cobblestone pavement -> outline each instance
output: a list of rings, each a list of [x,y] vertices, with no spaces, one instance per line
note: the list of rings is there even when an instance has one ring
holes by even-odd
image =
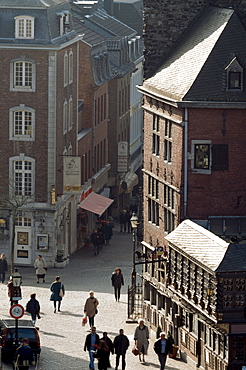
[[[127,317],[127,286],[130,285],[133,254],[132,235],[127,233],[120,233],[117,224],[110,245],[103,246],[98,256],[94,256],[92,247],[82,248],[71,256],[69,265],[63,269],[49,268],[46,275],[46,283],[37,284],[36,281],[34,268],[20,266],[19,270],[23,277],[22,292],[23,299],[19,303],[25,307],[31,293],[36,292],[41,308],[41,318],[38,322],[42,350],[38,370],[83,370],[89,368],[88,353],[83,350],[85,338],[89,331],[88,325],[82,328],[81,321],[83,314],[83,306],[90,290],[94,290],[95,294],[99,301],[98,314],[95,319],[95,323],[99,336],[106,330],[112,339],[118,334],[119,329],[123,328],[131,343],[126,356],[127,369],[140,370],[146,368],[150,370],[160,368],[157,357],[153,350],[153,341],[150,341],[149,352],[145,363],[141,363],[131,352],[134,343],[133,336],[136,324],[126,323]],[[60,313],[53,314],[53,304],[49,301],[50,293],[49,288],[56,275],[60,275],[65,287],[66,293],[63,299]],[[120,302],[115,302],[110,277],[116,267],[121,267],[125,281]],[[9,306],[6,283],[0,286],[0,318],[9,318]],[[181,361],[167,358],[166,370],[188,370],[189,366]],[[115,356],[111,356],[111,366],[115,368]],[[11,369],[10,365],[3,364],[2,370]],[[29,318],[27,314],[23,318]]]

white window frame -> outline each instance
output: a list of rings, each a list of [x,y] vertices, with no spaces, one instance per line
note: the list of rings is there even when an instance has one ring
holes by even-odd
[[[73,100],[71,95],[68,102],[68,130],[71,130],[73,125]]]
[[[66,134],[68,130],[68,104],[66,98],[63,104],[63,134]]]
[[[34,39],[34,17],[21,15],[15,17],[15,38],[18,39]],[[23,28],[21,24],[21,22],[23,24]],[[29,25],[30,25],[30,29],[29,29]],[[29,30],[30,30],[30,34],[29,31]]]
[[[18,106],[10,108],[9,113],[9,139],[12,140],[34,141],[35,139],[35,110],[29,107],[27,107],[23,104],[19,105],[21,106]],[[16,124],[15,120],[15,116],[16,112],[22,112],[22,134],[15,134],[15,124]],[[29,130],[25,130],[25,112],[27,112],[31,113],[31,127]],[[30,132],[28,133],[27,131],[31,131],[31,134]]]
[[[69,60],[67,52],[65,52],[64,57],[64,87],[68,85],[68,78],[69,68],[68,63],[69,65]]]
[[[27,156],[24,156],[26,155],[22,153],[18,156],[12,157],[9,158],[9,172],[10,176],[9,183],[10,184],[9,191],[11,197],[17,197],[24,198],[22,197],[31,198],[34,202],[35,186],[35,159]],[[16,173],[20,173],[24,174],[23,181],[24,179],[23,184],[25,183],[25,174],[30,174],[30,177],[28,177],[31,181],[30,194],[25,194],[24,187],[22,193],[23,194],[15,194],[15,177]],[[29,162],[31,165],[31,169],[25,170],[25,168],[20,169],[19,171],[15,169],[15,165],[17,161],[23,162],[24,166],[25,162]]]
[[[69,55],[69,72],[68,70],[69,74],[69,84],[73,83],[73,52],[74,51],[70,50]]]
[[[192,173],[207,174],[211,174],[212,158],[212,144],[211,140],[191,140],[191,169]],[[210,145],[210,152],[209,159],[210,157],[208,169],[201,169],[195,168],[195,145],[202,145],[202,144],[206,145]]]
[[[24,55],[23,57],[17,59],[11,60],[10,65],[10,91],[31,92],[35,92],[36,88],[36,65],[35,61],[30,59],[26,59]],[[26,63],[30,64],[31,68],[31,77],[26,74]],[[20,70],[20,76],[18,77],[17,74],[17,63],[22,63],[21,68],[19,65],[18,67]],[[26,84],[28,78],[31,78],[31,83],[30,85]],[[17,82],[18,78],[21,80],[21,83],[17,84]]]
[[[227,91],[231,91],[229,92],[235,91],[235,92],[244,90],[243,89],[243,82],[244,78],[243,73],[243,68],[238,62],[236,57],[234,57],[227,67],[225,69],[227,76]],[[230,85],[230,72],[235,72],[240,73],[240,87],[236,88],[231,88]]]

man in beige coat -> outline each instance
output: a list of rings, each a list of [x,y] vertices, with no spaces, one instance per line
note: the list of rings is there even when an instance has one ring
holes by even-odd
[[[95,292],[91,291],[89,292],[89,296],[86,301],[84,307],[84,313],[88,316],[89,320],[89,324],[91,328],[92,327],[94,326],[94,318],[97,313],[98,313],[97,306],[99,305],[99,301],[94,297],[94,293]]]

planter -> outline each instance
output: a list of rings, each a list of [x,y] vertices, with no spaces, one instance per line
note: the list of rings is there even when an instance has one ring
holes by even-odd
[[[59,262],[57,261],[55,261],[54,267],[57,268],[63,268],[68,265],[69,261],[68,257],[67,259]]]
[[[176,358],[179,347],[175,345],[172,346],[173,353],[171,354],[169,354],[170,359],[171,358],[175,358],[174,359]]]

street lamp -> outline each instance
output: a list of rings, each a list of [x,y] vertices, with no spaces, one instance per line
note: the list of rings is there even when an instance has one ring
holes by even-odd
[[[133,241],[133,258],[132,275],[131,273],[132,281],[132,286],[136,286],[136,278],[135,261],[135,256],[136,238],[136,233],[138,225],[138,218],[135,213],[133,213],[131,218],[130,221],[132,229]]]
[[[39,226],[38,224],[38,229],[40,233],[43,233],[45,228],[44,223],[43,225],[43,220],[41,220]]]
[[[13,287],[16,288],[20,288],[21,283],[22,279],[22,277],[20,273],[19,272],[17,267],[14,268],[14,274],[13,272],[12,277]]]

